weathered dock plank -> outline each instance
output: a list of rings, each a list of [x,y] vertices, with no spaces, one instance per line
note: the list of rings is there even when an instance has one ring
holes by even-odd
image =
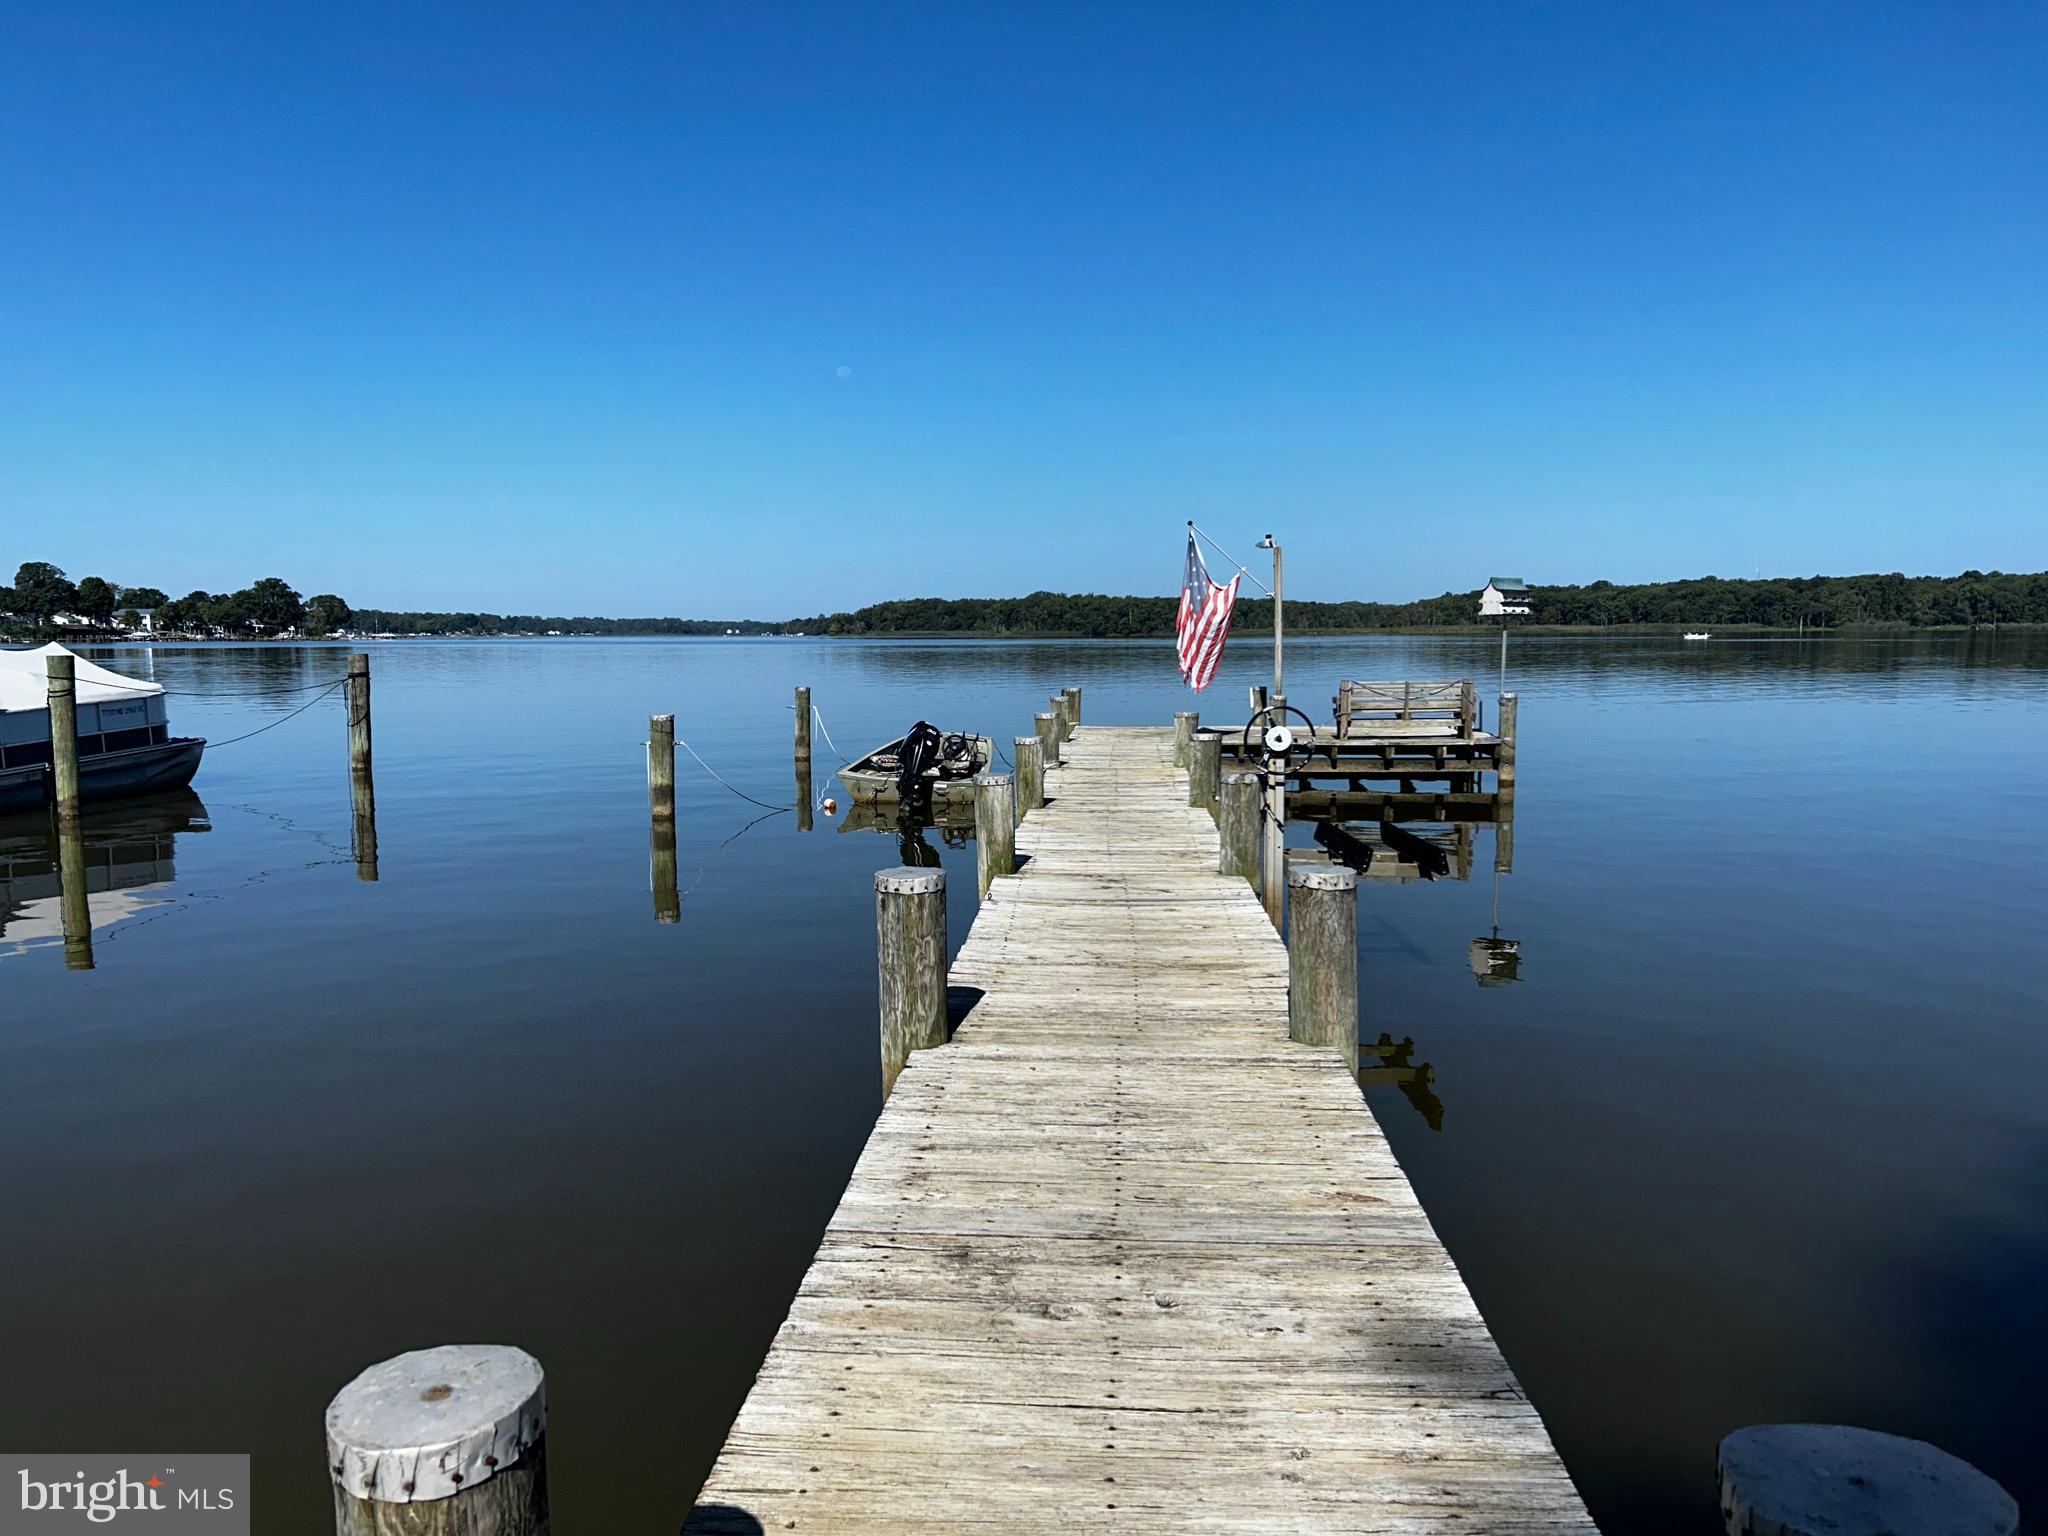
[[[1288,1042],[1286,952],[1247,882],[1218,874],[1215,823],[1185,803],[1185,771],[1171,766],[1172,733],[1080,726],[1047,776],[1049,803],[1017,828],[1021,872],[995,880],[948,979],[981,994],[950,1044],[915,1054],[901,1074],[686,1530],[694,1532],[1591,1532],[1584,1507],[1337,1052]]]

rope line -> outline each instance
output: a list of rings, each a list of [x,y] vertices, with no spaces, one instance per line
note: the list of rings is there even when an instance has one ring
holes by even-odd
[[[223,741],[208,743],[208,747],[213,750],[244,741],[286,723],[319,703],[324,696],[345,685],[347,679],[343,678],[327,686],[324,692],[287,714],[257,729]]]
[[[696,751],[683,736],[677,733],[676,741],[684,747],[706,773],[736,796],[768,811],[793,811],[796,807],[775,805],[758,799],[738,789],[723,778]]]
[[[812,713],[820,730],[824,735],[829,746],[835,755],[839,757],[843,765],[852,762],[836,746],[817,706],[813,703],[811,707]]]

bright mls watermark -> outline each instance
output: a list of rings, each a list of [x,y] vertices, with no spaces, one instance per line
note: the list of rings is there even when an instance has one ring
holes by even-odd
[[[50,1536],[115,1528],[149,1536],[250,1536],[250,1457],[245,1454],[197,1453],[101,1454],[10,1454],[0,1455],[0,1536]]]

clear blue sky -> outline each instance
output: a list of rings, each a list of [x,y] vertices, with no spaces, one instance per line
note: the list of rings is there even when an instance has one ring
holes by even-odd
[[[179,592],[273,575],[375,606],[779,616],[897,596],[1174,589],[1189,515],[1243,552],[1269,527],[1281,533],[1299,596],[1409,598],[1511,572],[1542,580],[2048,565],[2048,5],[1954,3],[1153,5],[247,4],[1,2],[0,93],[0,563],[33,558]]]

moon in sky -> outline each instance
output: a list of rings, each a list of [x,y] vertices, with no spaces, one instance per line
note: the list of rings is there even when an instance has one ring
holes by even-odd
[[[843,382],[851,378],[853,370],[850,366],[841,364],[836,368],[836,375],[839,380]]]

